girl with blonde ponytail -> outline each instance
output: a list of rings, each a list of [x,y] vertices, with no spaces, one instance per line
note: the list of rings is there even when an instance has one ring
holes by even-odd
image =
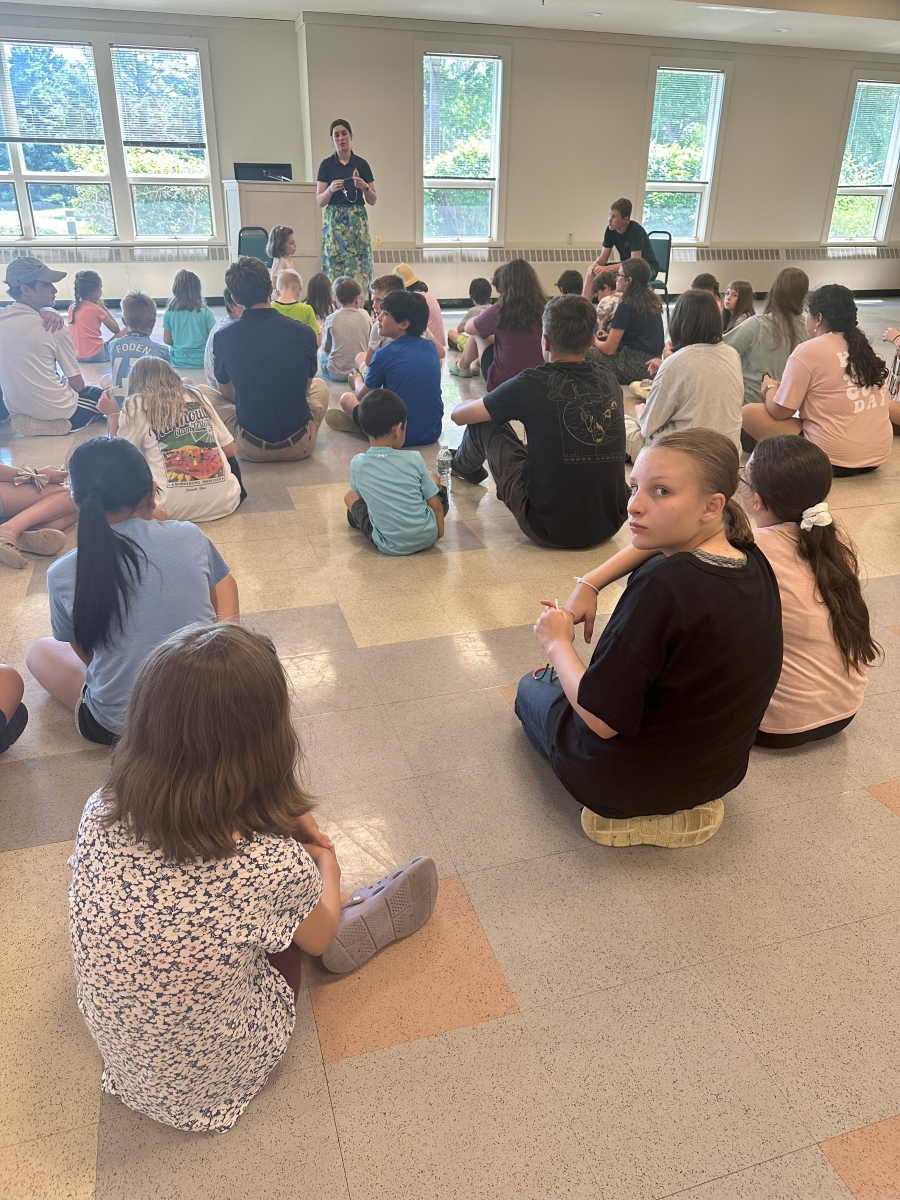
[[[775,571],[781,593],[784,636],[784,656],[781,677],[762,722],[755,744],[776,749],[787,748],[834,736],[851,722],[862,702],[866,685],[866,668],[878,658],[879,648],[872,638],[868,611],[861,592],[856,552],[831,515],[827,501],[833,474],[826,454],[809,440],[785,436],[765,439],[757,445],[742,477],[742,502],[757,524],[755,539]]]
[[[650,844],[673,847],[698,845],[714,835],[724,816],[722,797],[741,782],[760,723],[779,678],[782,661],[781,613],[777,580],[755,541],[746,515],[734,496],[739,484],[739,454],[733,442],[711,429],[693,429],[665,435],[639,453],[632,472],[628,513],[633,545],[578,579],[564,609],[548,599],[534,629],[546,655],[547,666],[520,680],[515,707],[526,735],[582,808],[582,827],[592,840],[607,846]],[[599,590],[627,573],[630,578],[586,669],[573,646],[575,625],[583,623],[586,642],[592,640]]]

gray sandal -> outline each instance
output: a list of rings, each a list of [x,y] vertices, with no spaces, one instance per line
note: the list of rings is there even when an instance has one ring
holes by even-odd
[[[431,917],[437,900],[438,878],[436,865],[430,857],[420,856],[405,864],[381,880],[355,892],[352,899],[358,902],[342,910],[339,927],[334,939],[322,956],[323,967],[335,973],[346,973],[356,969],[390,943],[408,936],[422,927]]]

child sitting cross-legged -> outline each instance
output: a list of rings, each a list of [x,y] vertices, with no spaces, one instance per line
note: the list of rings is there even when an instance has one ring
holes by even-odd
[[[272,301],[272,307],[284,315],[302,322],[310,326],[316,336],[317,346],[321,345],[321,337],[316,315],[310,304],[301,302],[303,283],[302,277],[294,269],[280,271],[275,278],[275,296]]]
[[[121,304],[125,333],[109,341],[109,358],[111,367],[112,393],[120,408],[124,402],[126,384],[134,362],[149,355],[168,363],[172,360],[169,348],[151,338],[157,317],[157,309],[154,299],[143,291],[135,289],[126,293]]]
[[[449,508],[446,487],[439,485],[437,476],[429,472],[419,452],[402,450],[406,436],[407,410],[404,401],[393,391],[379,387],[368,393],[358,406],[359,425],[370,441],[369,451],[354,457],[351,463],[351,488],[345,495],[349,525],[359,530],[386,555],[408,555],[427,548],[444,535],[444,520]]]
[[[328,315],[325,321],[322,345],[319,355],[319,364],[323,374],[331,380],[344,383],[356,368],[356,357],[367,349],[372,322],[362,306],[361,288],[354,278],[346,276],[336,279],[334,286],[334,291],[340,307]]]
[[[79,1007],[104,1059],[101,1089],[154,1120],[184,1130],[222,1132],[232,1127],[284,1055],[294,1026],[300,983],[301,951],[322,956],[323,965],[334,972],[352,971],[385,946],[416,931],[429,920],[437,897],[437,870],[431,857],[419,856],[371,886],[346,897],[340,893],[341,872],[331,840],[320,831],[296,775],[301,752],[292,722],[287,679],[270,640],[236,624],[203,624],[180,629],[148,654],[135,683],[126,725],[105,783],[86,803],[71,859],[70,926]]]

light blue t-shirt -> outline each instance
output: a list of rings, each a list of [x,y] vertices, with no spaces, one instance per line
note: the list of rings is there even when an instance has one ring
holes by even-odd
[[[373,540],[378,549],[388,555],[407,555],[426,548],[436,541],[438,533],[436,515],[426,501],[438,494],[438,490],[419,452],[371,445],[367,452],[356,456],[351,461],[350,477],[351,487],[365,499],[373,529]]]
[[[113,526],[116,533],[130,537],[146,555],[146,563],[142,563],[141,581],[131,594],[121,630],[114,626],[109,644],[96,648],[91,663],[87,668],[85,702],[96,720],[108,731],[120,735],[136,677],[146,656],[171,634],[189,624],[216,620],[209,590],[229,574],[229,567],[211,541],[198,527],[188,522],[147,520],[132,517]],[[47,576],[53,637],[62,642],[76,641],[72,619],[78,552],[76,548],[50,565]]]
[[[163,318],[163,327],[172,333],[171,361],[173,366],[181,368],[203,368],[207,340],[210,332],[216,323],[215,314],[204,304],[200,310],[186,310],[166,309]]]
[[[152,340],[148,334],[129,332],[121,336],[112,339],[108,342],[112,382],[112,391],[120,408],[124,404],[126,382],[136,360],[149,356],[171,362],[169,347]]]

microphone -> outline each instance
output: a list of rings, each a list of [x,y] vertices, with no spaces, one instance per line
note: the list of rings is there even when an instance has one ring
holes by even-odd
[[[293,182],[292,180],[282,175],[272,173],[264,169],[263,174],[265,179],[273,181],[288,182]]]

